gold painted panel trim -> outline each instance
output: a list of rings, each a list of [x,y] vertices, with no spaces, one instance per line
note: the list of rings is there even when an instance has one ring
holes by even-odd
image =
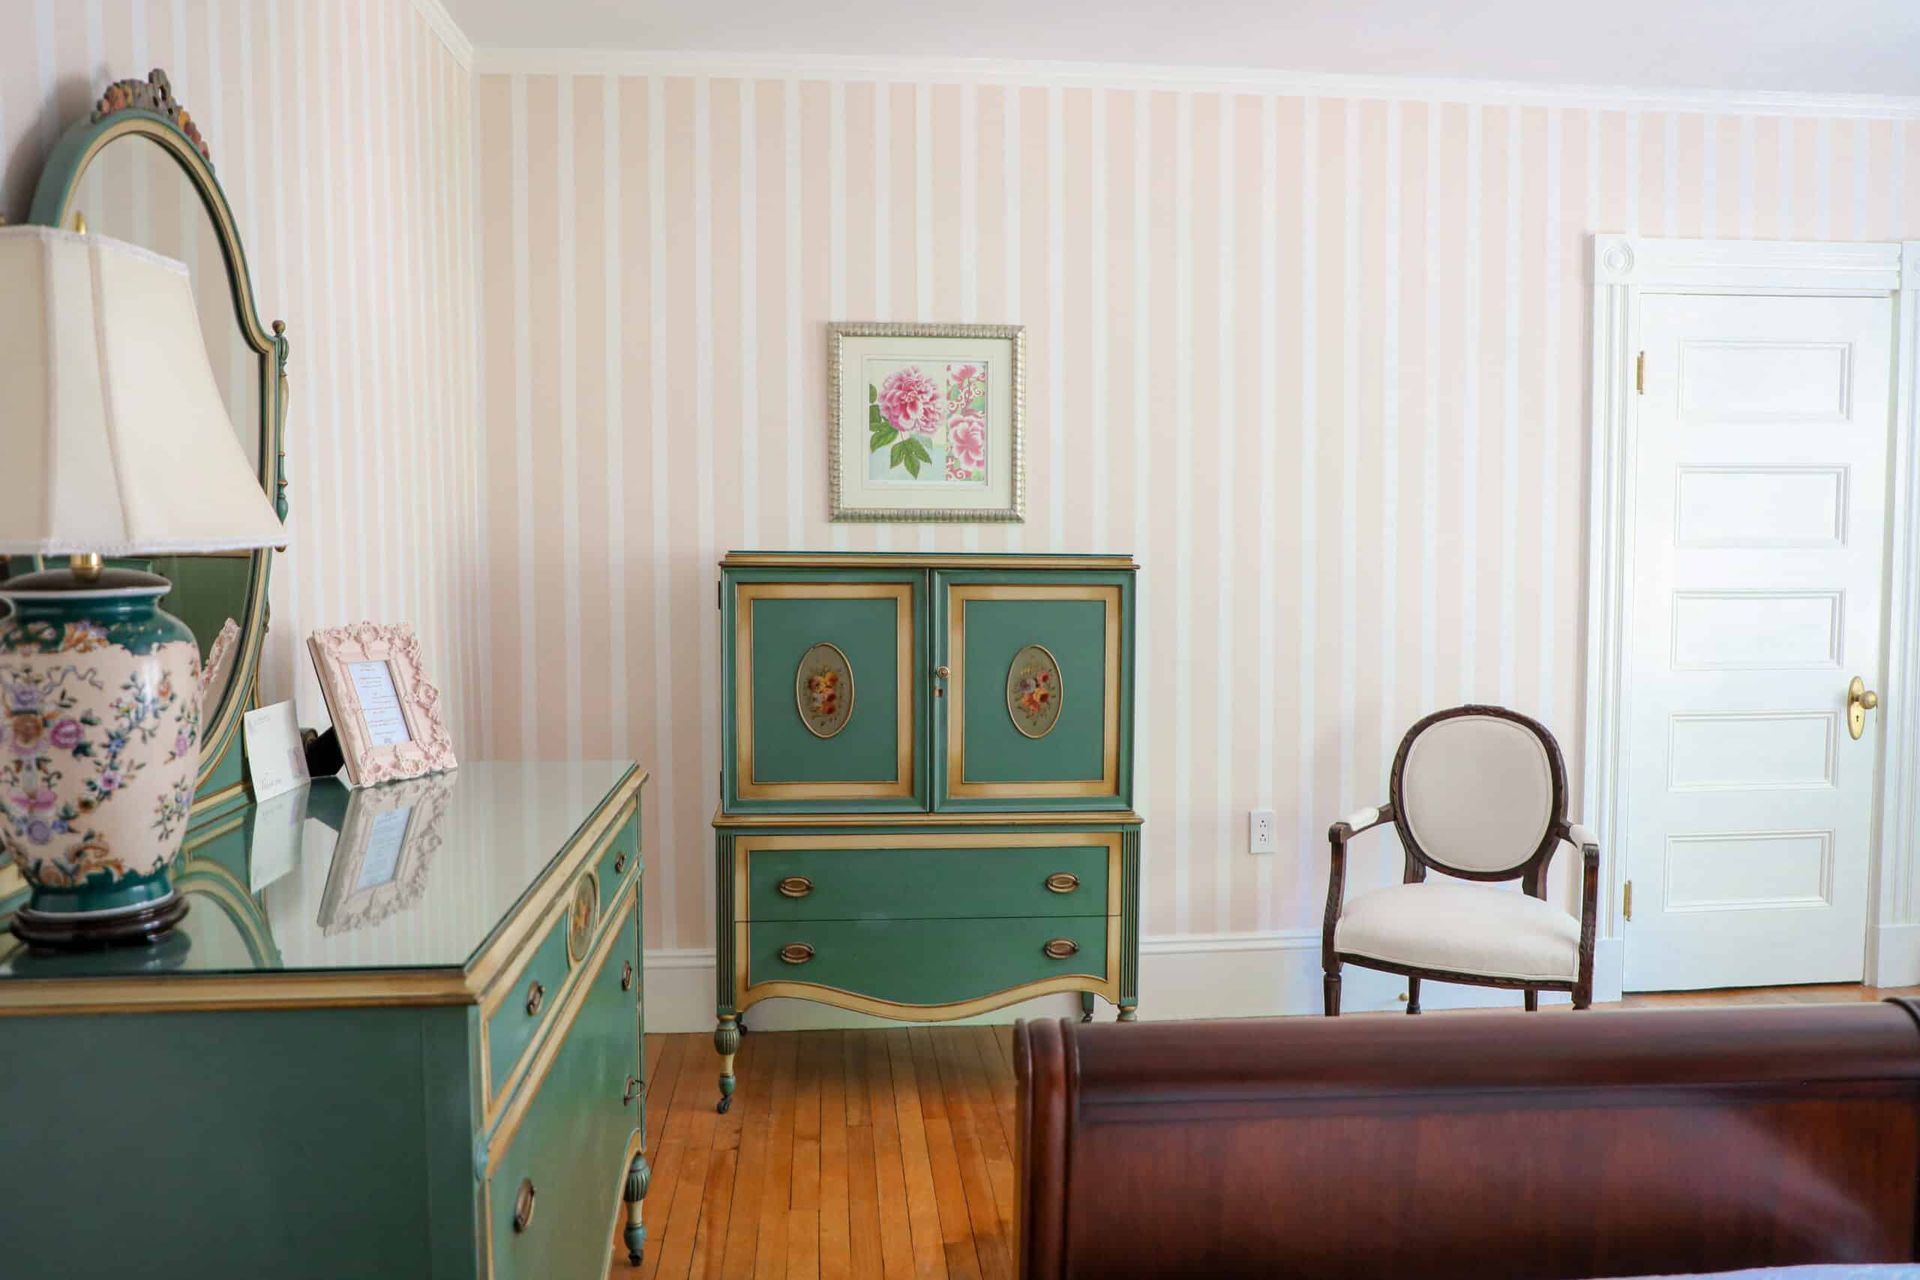
[[[1088,810],[1007,812],[1003,811],[944,811],[925,813],[730,813],[717,808],[711,824],[717,829],[822,826],[845,827],[878,826],[896,827],[909,822],[915,827],[944,826],[1021,825],[1039,823],[1064,826],[1141,825],[1145,819],[1133,810],[1098,811]]]
[[[1137,571],[1138,566],[1129,556],[1074,556],[967,554],[936,555],[900,554],[857,555],[790,552],[739,552],[726,555],[720,562],[721,568],[844,568],[881,570],[896,569],[988,569],[1011,568],[1053,570],[1115,571]]]
[[[635,814],[647,774],[635,768],[612,790],[521,905],[496,928],[467,967],[409,970],[347,970],[326,974],[270,972],[241,975],[147,975],[125,978],[10,978],[0,982],[0,1017],[224,1010],[359,1007],[426,1007],[498,1003],[517,969],[526,942],[568,902],[565,893],[583,862],[604,852],[611,834]],[[233,830],[223,825],[195,838],[203,842]]]
[[[914,793],[915,754],[917,735],[914,688],[916,628],[912,583],[793,583],[736,583],[734,623],[735,701],[735,791],[740,799],[855,799],[911,797]],[[760,782],[754,777],[752,616],[753,604],[760,599],[893,599],[896,605],[896,772],[894,778],[829,782]]]
[[[952,798],[1048,798],[1118,796],[1121,662],[1120,641],[1122,616],[1120,587],[1109,585],[1049,584],[962,584],[948,587],[947,609],[948,627],[946,662],[950,667],[947,727],[947,795]],[[965,778],[965,625],[966,605],[974,600],[1095,601],[1105,605],[1102,772],[1099,779],[1020,782],[968,782]]]
[[[1094,831],[1084,832],[985,833],[961,840],[951,836],[904,832],[884,835],[754,835],[737,837],[734,846],[734,898],[737,923],[748,920],[749,862],[754,853],[804,851],[856,851],[882,849],[1029,848],[1105,848],[1108,856],[1108,891],[1104,915],[1117,916],[1122,912],[1122,834]],[[744,971],[747,962],[744,950],[736,955],[736,967]]]

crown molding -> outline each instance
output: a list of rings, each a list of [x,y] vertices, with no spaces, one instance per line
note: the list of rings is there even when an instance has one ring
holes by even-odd
[[[1230,67],[1186,67],[1059,61],[581,49],[523,49],[484,46],[473,52],[473,69],[480,74],[661,75],[824,81],[894,81],[1267,95],[1719,114],[1871,119],[1920,119],[1920,97],[1707,90],[1660,90],[1620,86],[1566,85],[1507,81],[1299,72]]]
[[[463,68],[471,72],[475,69],[475,47],[440,0],[411,0],[413,10],[429,24],[448,51]]]

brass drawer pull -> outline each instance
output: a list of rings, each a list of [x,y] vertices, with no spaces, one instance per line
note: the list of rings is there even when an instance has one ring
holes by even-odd
[[[632,989],[634,978],[634,970],[632,962],[628,960],[623,962],[621,974],[621,989],[626,992]]]
[[[780,959],[787,964],[797,965],[805,963],[811,960],[815,954],[814,949],[811,945],[804,943],[791,943],[780,947],[778,954]]]
[[[790,899],[804,898],[813,891],[813,882],[805,876],[787,876],[777,882],[776,889],[779,894]]]
[[[1059,894],[1070,893],[1078,889],[1080,882],[1076,874],[1065,872],[1059,872],[1050,875],[1045,879],[1045,886],[1049,891]]]
[[[644,1091],[643,1081],[638,1076],[628,1075],[625,1090],[623,1097],[623,1105],[631,1105],[635,1098],[640,1096]]]
[[[617,855],[613,865],[613,870],[616,876],[623,874],[627,863],[627,853],[623,851]]]
[[[543,984],[536,980],[530,986],[527,993],[525,1007],[528,1015],[533,1016],[538,1014],[543,1004],[545,992]]]
[[[1079,950],[1078,944],[1073,940],[1065,938],[1056,938],[1045,943],[1043,947],[1043,953],[1050,958],[1057,959],[1064,959],[1074,956]]]
[[[530,1178],[523,1178],[519,1186],[515,1199],[512,1223],[515,1233],[525,1233],[533,1218],[536,1195],[534,1185]]]

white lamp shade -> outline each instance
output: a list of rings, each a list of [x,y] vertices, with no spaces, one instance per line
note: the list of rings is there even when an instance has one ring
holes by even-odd
[[[99,553],[108,556],[231,550],[285,545],[284,530],[233,430],[206,354],[187,269],[181,263],[118,240],[36,226],[0,227],[0,555]]]

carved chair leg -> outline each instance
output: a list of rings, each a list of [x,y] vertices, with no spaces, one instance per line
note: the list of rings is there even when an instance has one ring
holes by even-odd
[[[1409,976],[1408,981],[1408,998],[1406,1011],[1409,1016],[1421,1014],[1420,996],[1421,978]]]
[[[1324,1014],[1329,1017],[1336,1017],[1340,1014],[1341,996],[1341,977],[1340,970],[1338,966],[1324,974]]]
[[[1080,992],[1081,1019],[1082,1023],[1090,1023],[1093,1019],[1095,1004],[1094,994],[1090,992]]]
[[[626,1224],[623,1234],[623,1240],[628,1251],[630,1265],[638,1266],[643,1262],[646,1234],[643,1220],[642,1205],[650,1183],[651,1169],[643,1154],[636,1154],[629,1166],[624,1195],[626,1210]]]
[[[714,1034],[714,1045],[722,1060],[719,1079],[720,1098],[715,1109],[720,1114],[726,1114],[731,1106],[736,1083],[734,1072],[734,1059],[740,1045],[740,1030],[736,1015],[721,1015]]]
[[[1539,991],[1535,988],[1529,987],[1524,990],[1524,1007],[1527,1012],[1536,1012],[1539,1007]]]
[[[1572,1007],[1576,1010],[1583,1010],[1589,1008],[1592,1002],[1592,992],[1590,983],[1576,985],[1573,995]]]

